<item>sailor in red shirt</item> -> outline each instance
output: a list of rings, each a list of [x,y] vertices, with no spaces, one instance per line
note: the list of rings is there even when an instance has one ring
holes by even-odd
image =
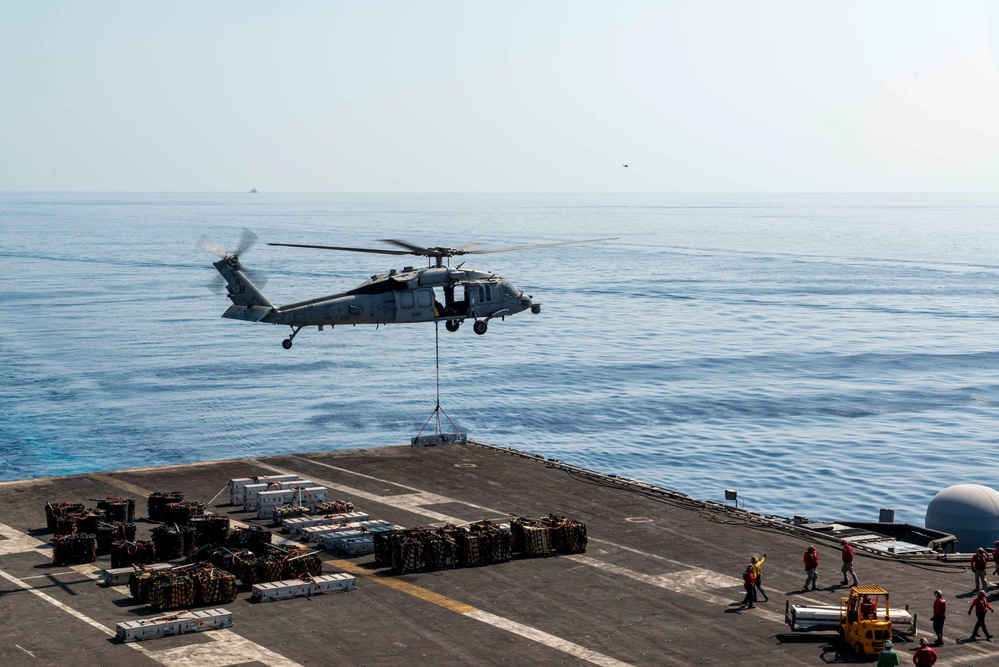
[[[845,539],[841,540],[842,554],[842,570],[843,576],[842,585],[847,585],[849,582],[847,577],[848,573],[852,578],[854,587],[858,585],[858,581],[854,571],[854,552],[852,548]]]
[[[811,590],[816,590],[818,558],[818,554],[814,546],[809,545],[803,557],[806,574],[806,578],[804,586],[806,592],[811,585]]]
[[[992,636],[988,631],[985,625],[985,617],[986,611],[994,613],[993,609],[986,598],[986,594],[984,590],[980,590],[977,596],[973,601],[969,609],[968,614],[975,610],[977,618],[978,619],[971,636],[969,639],[974,640],[978,638],[978,631],[980,627],[986,637],[986,641],[992,641]]]
[[[985,578],[987,564],[989,561],[989,554],[980,546],[972,557],[971,565],[975,578],[975,590],[987,590],[988,584]]]
[[[755,574],[752,565],[748,565],[744,573],[744,587],[746,594],[742,604],[744,608],[754,608],[754,600]]]
[[[992,559],[994,563],[995,567],[995,574],[999,575],[999,540],[996,540],[994,544],[994,548],[992,552]]]
[[[869,595],[864,595],[861,602],[860,609],[862,619],[873,619],[876,617],[877,609],[876,605]]]
[[[935,644],[938,646],[944,645],[942,633],[946,615],[946,602],[941,591],[934,591],[935,599],[933,606],[933,614],[931,618],[933,629],[937,637]]]
[[[930,647],[927,639],[924,637],[920,639],[920,646],[915,652],[913,656],[913,663],[918,667],[930,667],[936,663],[938,657],[934,649]]]

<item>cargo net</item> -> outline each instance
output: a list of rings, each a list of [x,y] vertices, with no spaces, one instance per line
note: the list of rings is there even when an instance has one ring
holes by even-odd
[[[204,515],[205,511],[205,504],[200,502],[188,501],[186,502],[180,502],[168,503],[164,508],[162,522],[169,524],[174,524],[183,525],[187,524],[191,521],[192,517]]]
[[[188,556],[197,548],[196,541],[197,530],[194,526],[173,524],[152,527],[151,538],[158,556],[160,560],[171,560]]]
[[[45,506],[46,525],[48,530],[54,532],[56,531],[56,523],[59,518],[65,514],[76,514],[85,512],[85,506],[81,503],[57,502],[47,502]]]
[[[67,511],[55,519],[54,532],[56,536],[61,536],[70,535],[77,532],[82,532],[96,534],[98,523],[105,520],[104,512],[100,510],[90,509],[80,509]]]
[[[266,545],[269,545],[273,536],[269,530],[257,527],[231,529],[226,536],[225,546],[232,548],[237,548],[248,549],[256,553],[262,554],[266,552]]]
[[[561,516],[552,514],[540,520],[527,517],[513,517],[510,523],[514,551],[525,557],[548,557],[555,553],[585,553],[587,539],[586,524]]]
[[[185,496],[183,492],[177,491],[172,491],[168,492],[153,492],[147,500],[147,515],[149,519],[156,521],[165,521],[164,515],[166,506],[169,504],[183,502]]]
[[[136,602],[151,605],[159,610],[169,610],[185,608],[193,606],[211,606],[234,601],[237,595],[236,577],[231,573],[210,564],[183,566],[171,569],[149,570],[138,568],[131,578],[129,586],[131,595]]]
[[[323,563],[321,554],[317,552],[293,552],[284,559],[282,579],[293,579],[297,578],[304,579],[308,576],[318,576],[322,574],[323,567]]]
[[[196,546],[213,545],[221,546],[225,545],[230,525],[230,521],[229,517],[216,515],[196,515],[189,518],[189,525],[195,529],[195,542]]]
[[[95,562],[97,554],[96,538],[94,534],[79,533],[58,537],[53,540],[53,562],[58,565],[66,565],[90,563]]]
[[[97,509],[104,511],[107,521],[125,523],[134,522],[135,518],[135,499],[132,497],[109,497],[102,500],[97,500]]]
[[[388,566],[397,574],[440,570],[484,565],[509,561],[512,557],[510,534],[492,522],[482,521],[464,527],[448,526],[434,529],[416,528],[404,530],[380,532],[373,535],[375,552],[375,565]]]
[[[154,544],[151,540],[119,540],[111,543],[111,567],[116,568],[139,564],[151,564],[157,561]]]
[[[111,553],[112,543],[119,540],[130,541],[134,541],[136,534],[136,527],[135,523],[127,523],[116,521],[110,522],[102,521],[98,521],[96,531],[96,550],[97,555],[107,555]]]

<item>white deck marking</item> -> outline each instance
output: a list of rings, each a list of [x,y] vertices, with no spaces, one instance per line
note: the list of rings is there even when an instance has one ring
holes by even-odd
[[[371,493],[330,481],[313,477],[314,482],[324,487],[336,490],[354,498],[361,498],[425,516],[438,521],[455,524],[464,524],[464,520],[423,508],[422,504],[461,503],[452,499],[430,493],[417,491],[412,494],[385,496]],[[256,465],[280,474],[297,474],[292,471],[256,461]]]
[[[0,576],[23,589],[31,593],[91,626],[106,635],[114,636],[115,632],[111,630],[101,623],[78,611],[45,593],[32,587],[31,585],[0,569]]]
[[[298,663],[286,658],[227,629],[207,631],[203,635],[215,641],[193,645],[155,650],[156,643],[138,647],[144,649],[147,656],[169,667],[222,667],[247,663],[259,662],[272,667],[303,667]]]
[[[19,531],[5,524],[0,523],[0,536],[6,539],[0,540],[0,555],[8,555],[18,553],[31,552],[43,547],[48,546],[46,542],[37,539]]]
[[[481,610],[474,610],[463,615],[523,637],[540,644],[559,650],[572,656],[602,667],[630,667],[632,663],[627,663],[534,628]],[[669,659],[669,663],[677,665],[689,663]]]
[[[229,630],[216,630],[205,633],[214,643],[204,643],[155,651],[155,646],[166,646],[154,643],[148,645],[129,643],[124,645],[143,654],[166,667],[224,667],[256,661],[272,667],[302,667],[301,665]],[[117,633],[112,629],[4,571],[0,569],[0,576],[21,588],[89,625],[105,635],[114,637]],[[89,570],[94,568],[85,565],[72,568],[90,577]]]

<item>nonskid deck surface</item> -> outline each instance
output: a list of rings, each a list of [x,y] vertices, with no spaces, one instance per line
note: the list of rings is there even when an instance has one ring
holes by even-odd
[[[0,483],[0,665],[272,665],[588,665],[810,665],[862,663],[827,634],[792,635],[782,621],[785,603],[837,604],[841,595],[838,545],[820,543],[819,591],[802,593],[804,541],[788,532],[755,526],[716,508],[649,496],[583,479],[544,462],[473,444],[424,449],[393,447],[228,461]],[[96,581],[97,572],[111,564],[107,555],[90,565],[54,566],[43,509],[47,501],[82,502],[112,496],[135,495],[138,517],[145,516],[145,496],[154,491],[184,491],[187,499],[208,502],[230,479],[293,472],[328,488],[331,498],[346,500],[373,517],[409,527],[561,514],[586,523],[590,542],[584,554],[515,560],[487,566],[403,575],[374,567],[373,556],[347,558],[327,552],[323,573],[346,572],[357,576],[357,590],[345,593],[254,604],[245,590],[227,608],[233,612],[233,628],[127,644],[114,640],[115,623],[164,615],[131,600],[126,587],[105,587]],[[859,555],[856,568],[862,583],[880,584],[890,591],[892,605],[909,605],[927,631],[934,588],[942,588],[952,605],[939,665],[999,665],[999,645],[965,642],[973,624],[965,613],[973,575],[950,569],[918,567]],[[741,612],[742,574],[750,555],[766,553],[763,584],[771,599]],[[264,523],[229,502],[223,491],[210,509],[251,525]],[[154,523],[138,520],[138,538],[147,538]],[[915,645],[896,643],[905,664]]]

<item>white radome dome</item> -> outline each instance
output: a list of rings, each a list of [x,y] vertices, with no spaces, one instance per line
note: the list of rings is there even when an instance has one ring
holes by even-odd
[[[958,484],[946,488],[937,493],[928,505],[925,517],[925,527],[953,534],[958,539],[957,548],[963,552],[973,552],[979,547],[985,547],[990,551],[995,541],[999,539],[999,491],[985,486],[973,484]]]

